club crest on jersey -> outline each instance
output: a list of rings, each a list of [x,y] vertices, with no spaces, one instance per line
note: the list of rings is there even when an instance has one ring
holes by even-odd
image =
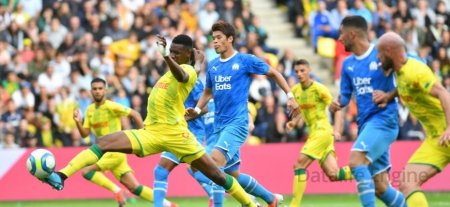
[[[378,68],[378,64],[374,61],[372,61],[369,66],[369,69],[372,70],[377,70]]]
[[[240,68],[239,64],[235,63],[232,65],[232,70],[236,71],[239,70],[239,66]]]

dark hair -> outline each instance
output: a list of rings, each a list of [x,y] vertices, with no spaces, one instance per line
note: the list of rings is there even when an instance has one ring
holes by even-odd
[[[91,82],[91,85],[94,83],[100,82],[104,84],[106,87],[106,81],[104,79],[100,78],[96,77],[98,78],[94,78]]]
[[[309,67],[310,66],[309,62],[305,59],[297,59],[299,60],[295,60],[294,65],[305,65]]]
[[[348,16],[343,19],[341,23],[341,26],[344,27],[351,27],[355,28],[359,30],[364,34],[367,35],[368,31],[368,25],[366,21],[362,16],[355,15],[353,16]]]
[[[212,32],[219,31],[223,33],[227,38],[229,37],[233,37],[233,39],[232,43],[234,44],[235,38],[236,40],[236,35],[234,27],[230,24],[222,20],[220,20],[213,24],[212,28]]]
[[[183,34],[179,34],[181,35],[177,35],[173,40],[172,43],[179,44],[191,49],[193,48],[193,42],[192,38],[187,35]]]

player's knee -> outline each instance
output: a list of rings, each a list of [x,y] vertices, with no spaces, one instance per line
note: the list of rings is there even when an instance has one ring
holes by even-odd
[[[365,156],[365,153],[363,152],[354,152],[356,151],[352,152],[351,153],[349,161],[349,165],[351,168],[362,165],[366,165],[370,163],[369,162]]]
[[[399,184],[399,190],[406,196],[417,188],[418,188],[418,185],[414,183],[408,182],[404,182],[402,179],[401,182]]]
[[[297,169],[305,169],[308,165],[309,162],[309,158],[305,156],[300,156],[296,161],[294,165],[294,168]]]

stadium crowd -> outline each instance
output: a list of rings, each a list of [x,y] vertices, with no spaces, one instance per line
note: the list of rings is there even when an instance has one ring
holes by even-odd
[[[209,35],[212,24],[220,19],[232,23],[237,30],[236,47],[241,52],[251,53],[265,60],[270,66],[279,69],[291,85],[298,83],[292,68],[296,57],[292,48],[274,48],[266,44],[268,35],[259,18],[253,14],[247,0],[180,0],[91,0],[87,1],[35,0],[2,0],[0,8],[0,130],[0,145],[4,148],[31,147],[39,146],[52,147],[88,145],[94,137],[82,138],[77,130],[73,117],[73,109],[80,108],[82,114],[92,102],[90,95],[90,81],[95,77],[104,78],[109,83],[109,99],[139,111],[145,119],[147,97],[155,83],[168,70],[156,47],[156,34],[162,35],[169,39],[180,33],[189,34],[195,41],[195,47],[205,52],[207,62],[217,57]],[[401,34],[408,44],[408,52],[424,58],[450,92],[450,13],[445,1],[380,1],[364,0],[313,1],[275,0],[278,5],[289,5],[286,14],[295,27],[296,37],[310,39],[313,47],[317,51],[321,37],[337,38],[340,21],[344,16],[353,14],[362,15],[371,23],[371,37],[373,42],[384,32],[392,30]],[[284,128],[288,118],[285,107],[287,97],[274,83],[263,76],[255,76],[250,88],[250,109],[255,125],[250,143],[273,142],[295,142],[306,138],[307,131],[302,123],[295,130],[288,132]],[[402,126],[399,137],[403,139],[414,139],[425,138],[420,124],[400,104],[399,111]],[[356,138],[356,106],[352,104],[348,107],[344,135],[347,141]],[[347,55],[337,41],[334,72],[339,74],[339,64]],[[124,128],[132,128],[134,124],[124,118]],[[200,78],[204,79],[204,72],[200,72]],[[340,75],[334,75],[337,82]]]

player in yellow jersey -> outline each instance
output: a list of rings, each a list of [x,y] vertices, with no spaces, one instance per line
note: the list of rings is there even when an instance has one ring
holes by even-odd
[[[122,130],[121,117],[126,116],[132,118],[140,129],[143,127],[143,121],[141,116],[137,111],[105,99],[106,89],[106,81],[100,78],[94,78],[91,82],[91,94],[95,102],[87,108],[85,115],[84,123],[82,125],[82,118],[78,109],[74,110],[73,118],[82,137],[88,137],[91,131],[99,138],[108,134]],[[119,203],[119,207],[125,205],[126,201],[126,197],[124,191],[105,176],[102,172],[107,171],[111,171],[115,178],[125,185],[130,192],[148,201],[153,202],[153,192],[151,188],[140,184],[135,177],[133,172],[127,162],[127,154],[116,152],[108,152],[96,163],[90,166],[86,167],[82,170],[83,177],[90,181],[111,191],[116,194],[116,199]],[[176,205],[166,200],[164,204],[165,207],[175,206]]]
[[[398,95],[412,114],[421,122],[426,132],[427,136],[425,140],[412,156],[401,175],[400,184],[400,189],[406,197],[408,207],[427,207],[428,203],[424,194],[420,189],[421,185],[445,168],[450,161],[450,95],[446,90],[439,82],[429,67],[423,63],[413,58],[407,56],[403,39],[396,33],[390,32],[385,34],[379,39],[378,48],[379,52],[378,56],[382,64],[382,68],[387,72],[394,71],[396,76],[397,89],[396,92],[389,94],[378,92],[378,95],[374,96],[374,100],[382,103],[398,94]]]
[[[178,35],[173,40],[169,50],[165,38],[159,36],[157,41],[159,51],[170,69],[158,81],[149,96],[147,109],[148,114],[144,122],[144,128],[135,130],[124,130],[104,136],[88,149],[82,151],[69,162],[69,164],[58,172],[54,172],[48,177],[41,180],[58,190],[62,190],[64,186],[63,181],[84,167],[94,164],[102,157],[105,152],[121,152],[129,154],[133,154],[142,157],[159,153],[165,151],[171,152],[181,161],[189,164],[203,173],[215,183],[223,187],[237,200],[243,205],[252,207],[256,206],[235,179],[231,176],[224,173],[216,166],[211,158],[206,154],[204,149],[188,129],[187,124],[184,118],[185,113],[184,102],[192,89],[197,79],[197,75],[193,67],[189,65],[193,47],[192,39],[186,35]]]
[[[294,62],[295,72],[300,82],[292,88],[292,92],[300,108],[301,115],[295,117],[287,123],[287,130],[292,130],[302,117],[309,129],[309,136],[300,153],[294,166],[294,170],[295,176],[293,182],[293,197],[289,207],[296,207],[300,206],[301,202],[306,186],[307,179],[306,170],[314,160],[318,161],[322,169],[331,181],[348,180],[352,179],[350,168],[346,166],[342,168],[338,167],[334,149],[334,139],[341,139],[342,124],[341,111],[334,112],[335,119],[334,129],[331,125],[327,115],[327,109],[332,101],[332,97],[328,89],[323,85],[311,79],[310,74],[311,69],[308,60],[301,59]]]

